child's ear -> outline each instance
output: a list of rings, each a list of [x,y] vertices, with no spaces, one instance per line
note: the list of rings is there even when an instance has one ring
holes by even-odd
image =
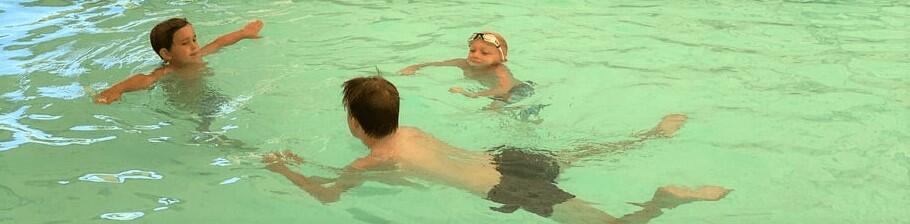
[[[359,123],[356,119],[349,115],[348,118],[348,125],[350,133],[354,136],[358,138],[360,138],[365,135],[365,133]]]
[[[352,116],[349,115],[348,117],[348,121],[351,128],[358,129],[360,129],[360,125],[358,121]]]
[[[158,53],[165,62],[169,62],[170,61],[172,57],[169,52],[167,48],[162,48],[160,49],[159,49]]]

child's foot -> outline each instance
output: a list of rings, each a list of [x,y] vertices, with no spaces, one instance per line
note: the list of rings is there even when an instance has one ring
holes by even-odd
[[[687,116],[682,114],[671,114],[664,117],[660,123],[654,128],[653,133],[661,137],[670,137],[680,128],[681,128],[687,119]]]
[[[651,201],[644,203],[629,203],[631,204],[643,207],[670,208],[674,208],[682,204],[683,204],[695,201],[716,201],[722,199],[732,190],[717,186],[703,186],[694,190],[686,187],[676,186],[666,186],[658,189],[655,193]]]

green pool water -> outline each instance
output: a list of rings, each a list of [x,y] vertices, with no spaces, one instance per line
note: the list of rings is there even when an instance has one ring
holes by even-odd
[[[342,167],[368,151],[348,133],[341,101],[341,83],[349,78],[375,74],[376,67],[401,90],[401,123],[421,128],[456,146],[479,152],[503,144],[567,151],[581,144],[627,140],[635,133],[652,127],[664,114],[683,113],[691,118],[674,138],[649,141],[615,153],[592,157],[565,170],[557,181],[562,188],[617,217],[637,210],[626,202],[647,201],[656,188],[666,185],[721,185],[735,190],[721,201],[692,203],[667,211],[650,223],[910,223],[910,85],[910,3],[903,1],[664,1],[121,1],[0,1],[0,223],[111,223],[112,214],[144,214],[124,222],[143,223],[554,223],[526,211],[502,214],[488,209],[499,205],[458,189],[414,178],[422,187],[403,187],[371,182],[345,193],[340,202],[323,205],[280,176],[263,169],[256,156],[272,151],[291,150],[310,162],[294,169],[306,174],[334,176],[329,167]],[[195,105],[218,109],[208,131],[199,131],[201,116],[173,102],[164,87],[129,93],[113,105],[93,105],[91,95],[132,74],[149,72],[161,63],[148,44],[148,32],[156,23],[172,17],[187,17],[204,44],[257,18],[265,22],[261,40],[245,40],[206,58],[211,74],[203,79],[203,92],[221,99],[220,103]],[[397,76],[396,71],[410,64],[466,56],[466,38],[478,31],[501,32],[509,42],[509,67],[517,79],[537,82],[536,94],[521,104],[549,104],[540,111],[540,124],[521,121],[512,116],[481,110],[490,100],[468,98],[446,92],[452,86],[480,87],[453,68],[425,68],[416,76]],[[216,140],[212,136],[240,141],[242,145]]]

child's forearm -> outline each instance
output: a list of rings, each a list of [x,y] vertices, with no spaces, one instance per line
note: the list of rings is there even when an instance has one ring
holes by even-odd
[[[244,34],[242,29],[224,35],[219,37],[215,40],[213,42],[218,48],[232,45],[241,40],[246,38],[245,34]]]
[[[318,200],[323,203],[330,203],[339,200],[340,192],[336,191],[332,188],[328,188],[324,187],[319,184],[312,181],[307,177],[297,173],[290,170],[285,167],[281,169],[269,169],[275,172],[281,174],[301,189],[305,191],[312,196]],[[285,166],[282,164],[280,165],[269,165],[272,166]]]
[[[152,85],[159,77],[155,75],[161,73],[154,73],[151,75],[134,75],[127,79],[118,83],[103,91],[94,97],[94,102],[104,104],[109,104],[119,99],[122,93],[144,89],[146,89]]]
[[[464,62],[465,64],[464,59],[452,59],[450,60],[424,63],[411,65],[405,68],[400,71],[399,72],[404,75],[412,75],[418,70],[424,67],[431,66],[453,66],[462,67],[461,63],[462,65]]]
[[[219,51],[223,47],[231,45],[245,38],[245,35],[242,30],[238,30],[224,35],[219,37],[201,49],[202,55],[208,55]]]
[[[259,38],[258,34],[261,29],[263,25],[262,21],[258,20],[246,24],[246,26],[238,30],[221,36],[217,38],[210,43],[205,46],[201,51],[203,55],[206,55],[217,52],[221,48],[227,46],[232,45],[241,40],[246,39],[250,39]]]
[[[449,59],[451,60],[432,62],[430,62],[419,64],[414,65],[415,67],[420,68],[431,66],[457,66],[459,61],[464,60],[462,59]]]

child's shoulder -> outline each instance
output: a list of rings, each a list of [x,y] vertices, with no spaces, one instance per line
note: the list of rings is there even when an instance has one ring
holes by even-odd
[[[168,65],[164,65],[156,68],[151,72],[154,73],[170,73],[176,70],[173,68],[173,66]]]
[[[417,137],[427,135],[427,133],[420,129],[415,127],[405,126],[399,126],[399,127],[396,132],[397,137],[410,138]]]
[[[491,70],[497,74],[503,75],[512,76],[512,74],[509,68],[504,64],[499,64],[491,69]]]
[[[429,142],[438,141],[433,135],[418,128],[414,127],[404,126],[400,126],[393,137],[397,139],[396,140],[401,142],[405,142],[409,144],[415,144],[425,146],[425,143]]]

